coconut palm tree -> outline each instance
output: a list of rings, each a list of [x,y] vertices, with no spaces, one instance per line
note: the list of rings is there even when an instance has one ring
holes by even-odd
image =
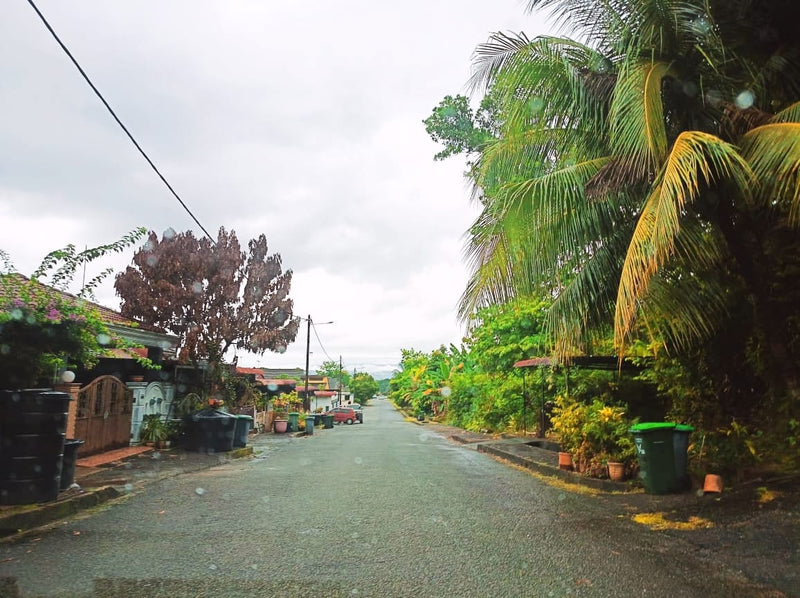
[[[528,0],[528,10],[545,9],[574,32],[576,38],[496,34],[476,49],[471,88],[492,93],[500,123],[498,137],[484,145],[472,171],[484,211],[468,235],[467,255],[472,266],[472,278],[462,298],[461,315],[466,319],[475,308],[543,288],[555,298],[549,317],[549,330],[562,357],[583,349],[593,336],[612,325],[616,347],[621,351],[640,330],[647,329],[670,345],[686,348],[729,322],[731,301],[744,299],[750,306],[768,377],[781,391],[800,398],[800,299],[797,276],[800,266],[800,45],[795,30],[800,10],[794,0]]]

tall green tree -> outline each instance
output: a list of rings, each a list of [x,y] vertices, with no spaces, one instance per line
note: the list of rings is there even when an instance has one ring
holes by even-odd
[[[751,326],[748,348],[773,393],[789,397],[796,407],[800,394],[800,299],[797,281],[800,264],[800,42],[794,28],[800,17],[800,6],[792,0],[757,2],[748,0],[528,0],[528,10],[549,9],[577,38],[497,34],[476,49],[471,86],[491,94],[498,106],[499,136],[482,147],[472,173],[484,207],[470,234],[468,251],[473,273],[460,308],[465,319],[477,308],[543,289],[555,297],[548,316],[548,329],[560,356],[572,355],[612,327],[616,347],[621,352],[641,330],[682,351],[731,326]]]
[[[366,373],[356,373],[352,380],[351,379],[350,387],[357,402],[361,404],[365,404],[370,399],[377,393],[379,389],[378,384],[370,374]]]
[[[348,372],[340,366],[339,362],[331,360],[327,360],[322,362],[321,366],[317,368],[317,374],[328,377],[329,383],[332,378],[340,381],[342,386],[348,386],[351,378]]]

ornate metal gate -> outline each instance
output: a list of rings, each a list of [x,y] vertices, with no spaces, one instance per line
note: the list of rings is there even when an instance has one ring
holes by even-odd
[[[113,376],[100,376],[87,386],[80,390],[75,423],[75,437],[85,441],[78,453],[84,456],[130,445],[132,393],[121,380]]]

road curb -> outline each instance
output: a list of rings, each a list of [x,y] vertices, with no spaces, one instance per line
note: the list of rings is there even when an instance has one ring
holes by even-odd
[[[580,485],[604,492],[626,492],[631,490],[630,484],[615,481],[591,478],[542,463],[510,451],[504,450],[501,443],[481,443],[476,446],[478,452],[487,454],[504,459],[514,464],[546,476],[556,477],[568,483]]]
[[[73,516],[79,512],[99,505],[120,496],[120,492],[110,486],[87,491],[80,494],[51,503],[38,505],[34,508],[6,514],[0,517],[0,542],[14,539],[31,530],[53,522]],[[23,505],[19,509],[26,509]]]
[[[50,503],[31,505],[20,505],[4,513],[0,513],[0,542],[16,540],[31,531],[59,520],[71,517],[82,511],[92,508],[104,503],[126,495],[118,490],[107,481],[101,486],[82,491],[78,494],[62,498]],[[179,471],[167,472],[144,484],[145,488],[152,483],[176,476],[212,468],[225,464],[221,462]],[[228,456],[231,460],[249,457],[254,454],[254,449],[251,445],[229,451]]]

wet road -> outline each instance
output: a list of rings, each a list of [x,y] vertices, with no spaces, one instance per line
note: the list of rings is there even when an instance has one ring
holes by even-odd
[[[402,418],[387,401],[376,401],[365,409],[365,424],[326,429],[308,438],[263,437],[260,457],[158,482],[110,506],[15,544],[0,544],[0,577],[14,577],[23,596],[96,596],[121,598],[139,596],[532,596],[744,596],[735,573],[700,566],[679,542],[635,525],[598,497],[577,495],[545,485],[535,477],[462,446],[455,445]]]

